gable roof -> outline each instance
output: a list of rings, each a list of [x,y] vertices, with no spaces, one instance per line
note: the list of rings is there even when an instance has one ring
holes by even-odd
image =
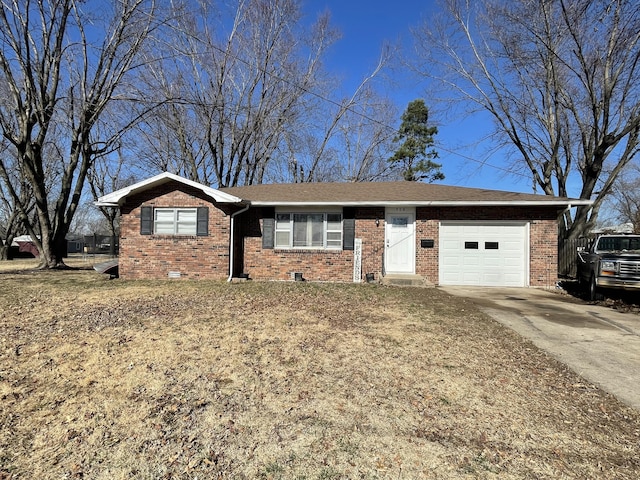
[[[221,191],[247,200],[256,206],[330,206],[334,205],[349,206],[367,205],[374,206],[463,206],[472,204],[478,206],[549,206],[566,207],[580,205],[590,205],[593,201],[551,196],[462,187],[458,187],[417,182],[400,181],[396,182],[328,183],[267,184],[219,189]]]
[[[464,206],[468,205],[483,206],[532,206],[567,207],[593,204],[591,200],[575,199],[560,197],[475,188],[459,187],[408,181],[382,182],[339,183],[333,182],[320,183],[268,184],[215,189],[168,172],[164,172],[155,176],[101,197],[94,204],[98,206],[122,206],[128,196],[150,189],[171,181],[177,182],[199,190],[217,203],[242,204],[250,204],[256,206]]]
[[[234,204],[243,203],[242,199],[231,194],[217,190],[168,172],[164,172],[160,174],[101,197],[95,203],[96,206],[122,206],[127,196],[141,192],[168,182],[173,181],[186,185],[199,190],[218,203],[230,203]]]

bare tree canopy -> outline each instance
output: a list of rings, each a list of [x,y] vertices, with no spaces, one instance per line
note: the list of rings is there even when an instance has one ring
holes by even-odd
[[[153,0],[122,0],[115,2],[60,0],[36,1],[0,2],[0,79],[8,93],[0,103],[0,132],[14,155],[25,180],[31,188],[37,214],[37,221],[28,223],[27,229],[41,254],[42,267],[55,267],[61,264],[66,242],[65,238],[82,195],[87,174],[97,156],[112,148],[130,119],[125,119],[120,123],[100,126],[102,117],[110,104],[123,100],[130,102],[136,91],[127,81],[128,75],[137,67],[136,60],[146,40],[157,25],[156,8]],[[13,199],[24,218],[29,209],[15,193]],[[4,172],[10,168],[1,156],[0,172],[6,182],[11,182]]]
[[[395,133],[389,126],[397,122],[398,108],[389,99],[381,98],[372,88],[365,88],[359,99],[356,112],[348,108],[343,120],[339,125],[339,133],[336,140],[336,147],[340,152],[341,161],[337,163],[333,170],[337,175],[329,180],[336,181],[344,180],[352,182],[379,181],[390,179],[397,180],[401,175],[400,169],[394,169],[387,160],[392,147],[392,140]]]
[[[496,138],[511,150],[513,159],[530,173],[536,186],[549,195],[570,196],[569,191],[577,191],[581,199],[594,199],[593,208],[579,206],[573,217],[570,212],[565,213],[564,234],[568,237],[580,236],[594,224],[605,196],[610,192],[619,174],[637,154],[640,129],[640,3],[628,0],[555,0],[541,1],[515,0],[507,2],[496,0],[445,0],[446,14],[442,22],[426,24],[415,32],[422,73],[441,82],[460,99],[491,114],[495,123]]]
[[[190,4],[190,12],[177,21],[168,58],[148,72],[146,79],[151,88],[168,99],[163,108],[140,128],[143,151],[150,152],[146,159],[162,170],[170,170],[200,182],[225,186],[260,183],[282,140],[285,128],[290,128],[300,114],[303,103],[302,99],[319,81],[320,59],[332,41],[332,32],[328,30],[328,18],[320,18],[310,32],[304,32],[300,23],[299,1],[294,0],[241,0],[218,6],[206,2]]]
[[[224,4],[190,2],[190,12],[175,22],[172,43],[166,46],[170,54],[146,73],[147,90],[164,97],[165,102],[136,132],[135,148],[141,161],[157,170],[167,170],[206,184],[220,186],[246,185],[274,181],[321,181],[352,174],[356,163],[366,165],[356,179],[375,178],[373,167],[383,166],[369,157],[377,150],[359,151],[363,154],[347,168],[336,150],[344,139],[345,124],[356,125],[357,112],[375,109],[388,112],[388,104],[377,100],[369,85],[388,59],[383,53],[379,63],[347,99],[333,99],[336,83],[324,69],[323,60],[339,35],[331,26],[329,14],[322,14],[311,23],[301,15],[301,0],[235,0]],[[370,135],[376,138],[376,148],[380,148],[385,138],[380,128],[369,121]],[[366,122],[360,121],[358,127],[361,133]]]
[[[640,165],[634,163],[633,167],[623,174],[615,183],[612,190],[612,194],[610,199],[612,208],[620,222],[633,224],[635,234],[640,232]]]

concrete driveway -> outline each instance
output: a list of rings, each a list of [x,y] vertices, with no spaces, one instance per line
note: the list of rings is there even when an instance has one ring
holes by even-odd
[[[640,314],[622,313],[606,307],[587,304],[563,293],[529,288],[438,287],[443,291],[472,300],[483,311],[499,322],[512,329],[552,355],[589,381],[599,386],[630,406],[640,410]]]

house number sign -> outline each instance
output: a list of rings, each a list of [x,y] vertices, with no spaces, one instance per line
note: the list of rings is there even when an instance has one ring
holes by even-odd
[[[353,283],[361,283],[361,275],[362,267],[361,263],[362,255],[362,239],[356,238],[354,241],[354,255],[353,278]]]

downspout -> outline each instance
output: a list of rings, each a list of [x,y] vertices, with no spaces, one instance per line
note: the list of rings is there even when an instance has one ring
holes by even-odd
[[[250,203],[242,209],[238,211],[231,214],[230,225],[231,232],[230,233],[230,251],[229,272],[229,276],[226,282],[231,282],[233,277],[234,252],[235,247],[234,243],[234,239],[235,235],[234,236],[235,229],[234,220],[236,216],[247,211],[250,207]]]

